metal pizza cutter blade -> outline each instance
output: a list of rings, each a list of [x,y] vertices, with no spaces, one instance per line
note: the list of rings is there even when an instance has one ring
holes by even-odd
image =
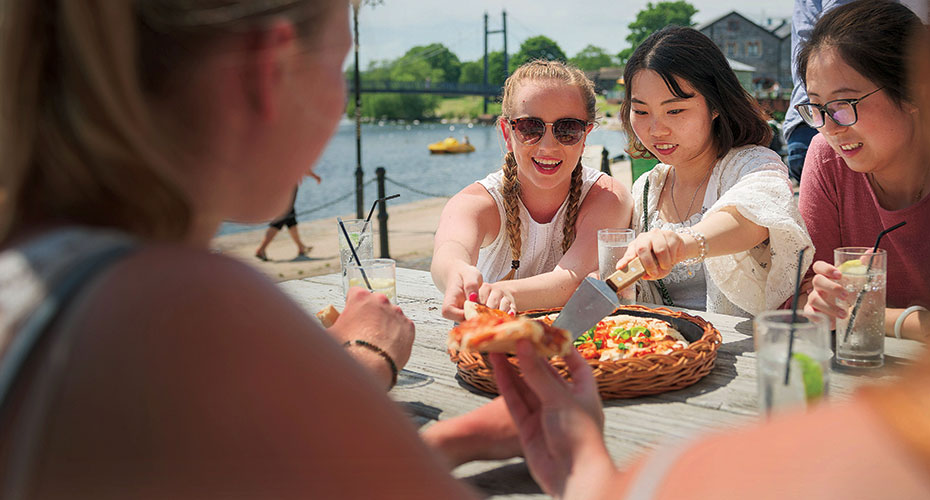
[[[624,268],[617,271],[603,281],[587,277],[576,290],[562,309],[552,326],[568,330],[571,334],[573,339],[576,339],[616,309],[620,304],[618,293],[634,283],[645,274],[645,270],[640,260],[636,258]]]

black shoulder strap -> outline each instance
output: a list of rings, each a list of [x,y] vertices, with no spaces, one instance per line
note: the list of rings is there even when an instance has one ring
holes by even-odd
[[[135,247],[129,242],[117,244],[87,257],[75,264],[57,286],[51,289],[48,296],[36,309],[12,340],[0,362],[0,409],[4,406],[11,390],[22,368],[32,355],[43,336],[61,315],[78,292],[103,270],[113,263],[129,254]],[[22,408],[23,415],[17,416],[13,422],[21,422],[20,429],[12,434],[11,453],[3,476],[0,498],[9,499],[25,498],[40,433],[45,421],[45,417],[51,394],[62,375],[70,347],[70,341],[52,343],[49,355],[50,366],[43,366],[35,383],[36,392],[28,396]]]
[[[643,232],[649,231],[648,214],[648,196],[650,185],[648,177],[647,177],[645,182],[643,196]],[[674,302],[671,297],[662,279],[657,279],[655,282],[663,301],[663,305],[674,306]]]

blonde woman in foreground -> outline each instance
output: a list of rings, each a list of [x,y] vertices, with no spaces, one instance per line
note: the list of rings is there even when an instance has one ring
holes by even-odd
[[[444,294],[443,315],[450,319],[462,321],[464,300],[471,299],[505,311],[562,306],[584,277],[598,268],[596,233],[600,228],[629,228],[632,201],[626,189],[611,177],[582,166],[581,157],[587,136],[595,122],[595,98],[593,85],[580,70],[556,61],[536,60],[523,65],[506,80],[502,100],[502,115],[498,121],[507,149],[502,169],[465,188],[453,197],[444,208],[436,234],[431,269],[434,282]]]

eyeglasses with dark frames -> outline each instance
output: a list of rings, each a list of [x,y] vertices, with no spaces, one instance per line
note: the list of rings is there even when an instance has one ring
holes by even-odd
[[[541,140],[545,133],[547,126],[551,127],[555,139],[564,146],[573,146],[584,138],[589,122],[574,118],[562,118],[550,123],[535,117],[525,117],[508,120],[517,139],[524,144],[529,145],[535,144]]]
[[[845,127],[853,125],[858,122],[857,104],[866,98],[876,93],[885,87],[881,87],[858,98],[852,99],[837,99],[829,101],[822,105],[815,104],[807,102],[797,104],[795,108],[806,123],[813,128],[818,129],[825,125],[827,115],[836,125]]]

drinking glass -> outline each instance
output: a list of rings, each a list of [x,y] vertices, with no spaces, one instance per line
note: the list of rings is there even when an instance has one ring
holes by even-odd
[[[834,250],[834,265],[843,273],[840,282],[844,289],[855,297],[849,302],[838,301],[838,305],[846,309],[847,317],[836,321],[836,362],[843,366],[873,368],[883,366],[885,309],[886,305],[886,296],[887,254],[885,250],[879,249],[873,252],[871,247],[842,247]],[[847,326],[852,321],[852,327]]]
[[[344,219],[343,223],[360,260],[369,259],[373,259],[373,242],[371,224],[362,219]],[[346,272],[348,264],[355,264],[355,260],[347,243],[342,229],[337,226],[337,236],[339,244],[340,261],[344,287],[344,293],[348,291],[346,276]]]
[[[366,259],[361,261],[361,265],[351,263],[347,266],[344,281],[344,288],[347,292],[350,287],[366,287],[370,285],[372,291],[385,294],[391,303],[396,305],[396,262],[392,259]]]
[[[829,389],[831,350],[828,318],[820,313],[798,312],[796,320],[792,324],[792,312],[787,310],[762,312],[754,318],[754,342],[756,355],[759,402],[760,412],[767,414],[787,408],[809,405],[826,396]],[[791,347],[790,374],[785,385],[786,364],[788,360],[789,342],[792,329],[794,338]]]
[[[635,230],[626,228],[620,229],[607,228],[598,230],[597,237],[597,246],[599,269],[598,275],[601,280],[605,279],[616,271],[616,265],[619,260],[626,252],[629,245],[635,238]],[[635,288],[631,286],[621,291],[620,294],[621,303],[626,304],[632,304],[635,300]]]

